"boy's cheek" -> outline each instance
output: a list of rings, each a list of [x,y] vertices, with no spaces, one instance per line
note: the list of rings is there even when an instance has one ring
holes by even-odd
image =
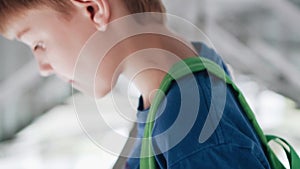
[[[77,57],[77,53],[75,52],[70,52],[75,50],[67,50],[67,48],[61,48],[58,47],[54,48],[49,48],[49,50],[47,52],[47,57],[52,66],[55,67],[59,73],[68,74],[70,78],[70,74],[73,74],[73,69],[75,68]]]

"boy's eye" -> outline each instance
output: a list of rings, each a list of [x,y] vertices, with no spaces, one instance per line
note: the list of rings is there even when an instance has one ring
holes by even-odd
[[[44,50],[46,47],[44,43],[45,42],[40,41],[36,43],[33,48],[33,51],[36,51],[42,49],[40,50]]]

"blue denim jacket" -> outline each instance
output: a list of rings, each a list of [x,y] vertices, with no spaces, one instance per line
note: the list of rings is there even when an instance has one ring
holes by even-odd
[[[200,133],[206,120],[213,122],[216,119],[211,119],[207,118],[212,102],[212,85],[220,86],[225,85],[221,80],[210,78],[207,72],[198,72],[184,77],[178,80],[173,82],[157,113],[152,134],[153,138],[152,142],[157,164],[157,168],[166,169],[262,169],[269,169],[270,167],[259,140],[248,120],[244,115],[242,109],[237,101],[235,94],[230,87],[225,86],[224,94],[225,98],[224,103],[224,108],[217,126],[211,136],[204,142],[199,141]],[[197,50],[200,56],[210,59],[220,65],[225,71],[229,75],[227,68],[219,55],[213,50],[209,48],[203,43],[192,43]],[[149,109],[143,110],[143,99],[140,97],[137,115],[138,123],[138,137],[142,139]],[[139,139],[135,143],[131,158],[127,158],[126,169],[139,169],[139,157],[141,149],[141,140]],[[193,110],[194,105],[193,90],[196,81],[199,101],[196,117]],[[182,104],[186,104],[191,110],[187,109],[181,114]],[[168,130],[173,127],[175,123],[177,126],[176,130]],[[187,98],[188,102],[183,103],[182,98]],[[217,96],[219,91],[217,90]]]

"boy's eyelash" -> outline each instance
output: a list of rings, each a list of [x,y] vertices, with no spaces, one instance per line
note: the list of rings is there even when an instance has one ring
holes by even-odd
[[[33,51],[36,51],[38,49],[38,45],[36,45],[35,47],[34,45]]]
[[[39,49],[45,49],[45,44],[43,42],[39,41],[39,43],[38,41],[34,47],[33,46],[33,51],[35,51]]]

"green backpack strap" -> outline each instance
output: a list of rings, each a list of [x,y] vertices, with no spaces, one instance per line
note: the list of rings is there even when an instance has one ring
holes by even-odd
[[[268,144],[269,141],[273,140],[283,147],[286,153],[289,160],[291,169],[300,169],[300,159],[295,150],[284,140],[278,137],[270,135],[266,137],[257,122],[254,114],[246,101],[246,100],[241,92],[231,79],[224,71],[219,65],[212,61],[203,57],[191,57],[193,58],[188,58],[176,63],[169,71],[167,75],[164,78],[160,86],[160,92],[156,92],[155,98],[150,108],[146,124],[144,131],[144,137],[142,143],[141,155],[140,162],[140,169],[155,169],[156,165],[152,147],[152,132],[155,118],[156,114],[158,108],[169,88],[171,84],[171,82],[189,74],[193,73],[207,70],[211,74],[221,79],[234,89],[233,90],[237,93],[237,98],[245,113],[257,134],[263,146],[264,150],[269,162],[272,169],[286,169],[276,156]],[[288,146],[289,150],[285,147]]]
[[[268,142],[273,141],[274,141],[280,145],[284,150],[287,156],[290,166],[291,169],[300,169],[300,161],[299,157],[293,147],[285,140],[279,137],[272,135],[266,135],[267,140]]]

